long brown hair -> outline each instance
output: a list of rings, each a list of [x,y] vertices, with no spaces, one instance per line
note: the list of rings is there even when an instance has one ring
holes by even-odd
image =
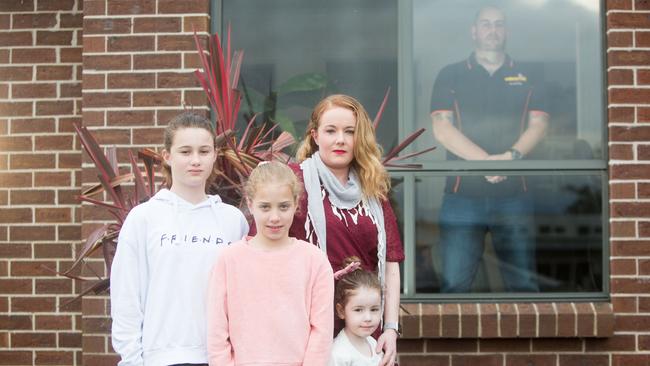
[[[206,118],[192,112],[184,112],[171,119],[164,131],[164,147],[167,152],[171,152],[171,149],[176,132],[181,129],[188,128],[198,128],[203,129],[209,132],[213,141],[213,145],[216,154],[217,141],[214,129],[210,121]],[[171,167],[163,160],[162,171],[167,188],[171,188],[173,180],[172,179]],[[206,192],[210,185],[216,178],[219,172],[215,164],[211,173],[206,182]]]
[[[312,131],[318,131],[320,120],[324,112],[333,107],[340,107],[352,111],[356,120],[354,135],[353,160],[351,164],[355,169],[359,177],[363,194],[367,198],[386,199],[390,186],[390,177],[381,162],[382,149],[376,142],[374,127],[371,120],[363,106],[353,97],[341,94],[327,96],[314,107],[303,139],[297,151],[296,158],[301,163],[319,149],[312,136]]]
[[[342,276],[337,282],[335,286],[335,292],[334,299],[335,305],[339,305],[340,307],[344,308],[347,303],[349,297],[355,291],[360,288],[376,289],[381,295],[381,285],[379,280],[377,274],[364,270],[361,266],[353,271]],[[361,263],[360,259],[355,256],[344,258],[343,269],[352,263],[357,262]]]

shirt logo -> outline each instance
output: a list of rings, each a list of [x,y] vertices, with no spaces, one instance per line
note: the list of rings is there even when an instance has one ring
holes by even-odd
[[[523,85],[526,81],[527,83],[527,78],[526,76],[521,74],[522,73],[519,73],[515,76],[508,76],[504,77],[504,81],[509,85],[513,86],[518,85]]]

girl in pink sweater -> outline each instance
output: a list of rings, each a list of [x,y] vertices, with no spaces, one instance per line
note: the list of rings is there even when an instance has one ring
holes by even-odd
[[[208,353],[210,366],[227,366],[236,365],[311,366],[328,365],[333,335],[333,273],[327,257],[315,246],[288,236],[300,193],[301,186],[292,170],[285,165],[277,162],[261,164],[253,170],[245,187],[245,193],[248,207],[255,220],[257,235],[232,244],[220,254],[213,269],[208,289]]]

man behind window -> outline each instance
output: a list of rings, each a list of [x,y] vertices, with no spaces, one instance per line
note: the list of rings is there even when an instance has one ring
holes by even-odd
[[[434,138],[447,149],[447,160],[513,160],[524,159],[545,135],[548,121],[540,85],[536,85],[526,70],[506,54],[506,21],[504,13],[499,8],[488,6],[479,11],[471,28],[475,49],[468,59],[446,66],[441,70],[434,84],[431,105]],[[440,218],[442,254],[442,292],[470,292],[484,249],[484,240],[489,231],[497,255],[506,292],[538,292],[535,265],[532,216],[532,202],[523,176],[478,176],[448,177]]]

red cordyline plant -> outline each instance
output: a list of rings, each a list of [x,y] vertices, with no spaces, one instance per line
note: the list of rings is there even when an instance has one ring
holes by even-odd
[[[215,129],[218,137],[218,156],[217,161],[219,176],[207,190],[211,193],[218,193],[224,201],[239,206],[242,197],[241,190],[242,184],[253,168],[261,161],[277,159],[288,162],[289,156],[282,151],[295,142],[293,136],[286,132],[276,132],[277,124],[266,123],[259,126],[255,126],[255,116],[248,121],[240,137],[235,133],[241,100],[241,94],[237,87],[244,53],[238,50],[231,53],[230,27],[226,37],[226,50],[223,49],[218,35],[212,35],[209,40],[208,52],[204,51],[198,36],[194,35],[197,48],[203,69],[194,72],[207,96],[216,117]],[[80,201],[89,203],[105,210],[116,220],[96,229],[89,235],[70,268],[60,274],[73,279],[86,280],[77,274],[91,256],[101,251],[106,267],[106,278],[96,274],[97,279],[82,291],[75,299],[90,293],[99,294],[109,289],[110,268],[117,245],[117,239],[123,223],[132,208],[152,197],[156,192],[156,170],[162,163],[162,158],[156,151],[145,149],[136,153],[144,168],[143,172],[133,154],[129,151],[131,173],[120,174],[114,146],[103,150],[90,131],[83,127],[75,126],[83,148],[97,169],[99,183],[83,192],[79,197]],[[398,161],[428,152],[431,148],[399,157],[399,153],[424,132],[423,128],[409,136],[384,156],[382,161],[386,167],[419,168],[419,164],[403,164]],[[377,128],[388,99],[389,89],[372,124]],[[133,188],[125,189],[125,183],[133,184]],[[100,199],[103,193],[109,200]]]

